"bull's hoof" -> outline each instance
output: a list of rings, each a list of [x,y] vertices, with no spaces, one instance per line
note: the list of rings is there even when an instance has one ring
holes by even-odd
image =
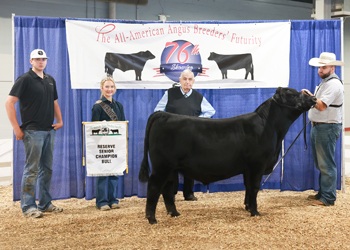
[[[255,212],[251,212],[251,216],[260,216],[259,212],[257,211]]]
[[[180,216],[180,213],[176,211],[174,212],[168,213],[172,216],[170,217],[176,217]]]
[[[248,205],[246,204],[245,206],[245,210],[249,212],[250,212],[250,209]]]
[[[157,220],[154,218],[148,218],[149,223],[152,224],[157,224]]]

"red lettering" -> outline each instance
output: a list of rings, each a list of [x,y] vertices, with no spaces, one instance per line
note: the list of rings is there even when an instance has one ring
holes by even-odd
[[[103,42],[108,42],[109,44],[109,36],[107,39],[104,35],[109,33],[113,31],[115,29],[115,25],[113,24],[108,24],[106,25],[100,29],[98,28],[100,27],[96,27],[95,30],[98,34],[97,39],[98,42],[100,40],[100,36],[102,41]]]
[[[187,51],[185,49],[192,44],[190,42],[186,42],[186,43],[182,45],[179,51],[178,56],[177,58],[180,63],[183,63],[187,62],[189,55]],[[185,54],[185,59],[183,60],[180,59],[181,54]]]
[[[165,46],[165,47],[174,46],[168,55],[166,59],[166,62],[167,64],[170,58],[178,47],[179,45],[177,43],[173,42],[167,42]]]
[[[191,55],[197,55],[199,52],[199,47],[198,49],[199,45],[195,45],[192,50],[191,53]]]
[[[117,34],[115,36],[115,43],[118,43],[116,42],[120,43],[120,41]]]
[[[194,26],[194,33],[198,33],[198,25],[196,23]]]

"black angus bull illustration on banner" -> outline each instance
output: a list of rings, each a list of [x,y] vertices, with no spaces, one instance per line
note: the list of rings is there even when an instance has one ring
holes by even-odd
[[[222,79],[227,79],[227,70],[233,70],[244,69],[246,70],[245,79],[247,79],[249,72],[251,75],[251,80],[254,80],[254,76],[253,71],[254,69],[252,61],[252,56],[250,53],[244,54],[240,54],[226,55],[216,54],[215,52],[211,52],[209,58],[208,56],[208,60],[212,60],[216,62],[218,66],[222,73]]]
[[[108,75],[112,75],[116,68],[119,69],[124,72],[130,70],[135,70],[136,80],[137,81],[141,81],[141,74],[145,64],[147,60],[152,59],[156,58],[155,57],[151,52],[147,50],[148,51],[141,51],[137,53],[131,54],[123,54],[107,52],[105,56],[105,71]]]

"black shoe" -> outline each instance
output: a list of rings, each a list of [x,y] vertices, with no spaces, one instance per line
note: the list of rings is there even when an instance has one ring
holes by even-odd
[[[197,201],[198,199],[192,194],[186,197],[185,198],[186,201]]]

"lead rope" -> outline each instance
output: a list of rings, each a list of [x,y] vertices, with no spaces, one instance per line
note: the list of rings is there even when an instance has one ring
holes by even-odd
[[[261,186],[263,186],[268,179],[279,164],[284,157],[288,152],[300,135],[304,130],[304,134],[305,148],[304,152],[305,151],[307,150],[306,137],[306,129],[305,131],[306,126],[311,122],[309,121],[306,123],[306,120],[306,112],[304,112],[303,117],[303,123],[305,123],[305,125],[301,131],[299,133],[287,150],[275,165],[273,168],[272,172],[268,175],[264,181]]]
[[[303,130],[304,130],[304,142],[305,146],[304,153],[306,151],[308,147],[307,147],[306,132],[306,128],[305,130],[306,125],[309,125],[307,124],[311,121],[309,121],[305,126]],[[306,122],[306,112],[304,112],[303,115],[303,124],[307,123]]]

